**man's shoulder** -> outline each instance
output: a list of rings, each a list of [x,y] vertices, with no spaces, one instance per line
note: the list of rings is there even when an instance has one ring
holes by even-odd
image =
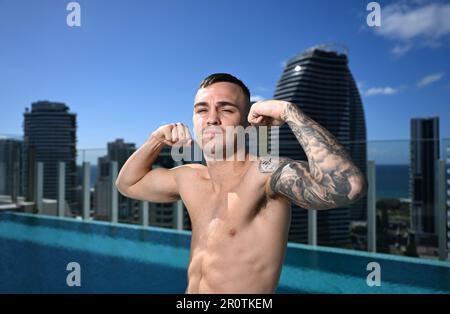
[[[193,175],[198,175],[204,173],[206,169],[206,166],[202,164],[196,163],[191,163],[187,164],[184,164],[171,169],[175,170],[178,175],[180,175],[185,178],[186,176]]]

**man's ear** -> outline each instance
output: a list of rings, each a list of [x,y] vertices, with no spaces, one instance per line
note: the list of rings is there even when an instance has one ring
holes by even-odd
[[[245,129],[247,127],[251,124],[248,121],[248,116],[250,112],[250,108],[247,108],[249,109],[245,111],[242,118],[242,124]]]
[[[250,127],[250,123],[249,123],[246,115],[245,118],[243,120],[242,125],[244,128],[244,129],[248,127],[249,125]]]

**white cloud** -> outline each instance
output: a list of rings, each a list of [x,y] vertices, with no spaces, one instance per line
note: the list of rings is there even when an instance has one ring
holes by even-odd
[[[281,67],[285,68],[287,64],[287,61],[285,60],[280,62]]]
[[[265,100],[265,98],[263,96],[259,95],[252,95],[250,99],[253,103],[253,101],[258,101]]]
[[[394,55],[399,56],[403,55],[407,52],[412,48],[412,46],[409,42],[408,44],[399,44],[394,46],[391,51]]]
[[[389,86],[387,87],[372,87],[366,90],[364,93],[365,96],[384,95],[391,95],[395,94],[400,90],[397,88],[389,87]]]
[[[360,94],[369,97],[369,96],[382,95],[392,95],[397,93],[403,88],[405,88],[405,86],[400,87],[396,88],[388,86],[384,87],[367,87],[366,89],[366,83],[363,81],[357,81],[356,84]]]
[[[417,84],[418,87],[423,87],[432,83],[440,80],[444,75],[444,73],[440,72],[441,73],[436,73],[428,75],[422,78]]]
[[[400,56],[411,50],[414,46],[430,47],[435,48],[441,46],[443,42],[450,37],[450,3],[426,3],[423,1],[399,1],[399,2],[382,7],[381,16],[381,26],[374,29],[377,34],[397,42],[391,51],[395,55]]]
[[[450,34],[450,4],[437,3],[429,4],[411,9],[411,7],[403,2],[390,5],[382,8],[382,19],[381,26],[376,29],[382,35],[394,39],[409,40],[422,36],[428,38],[432,38],[436,39],[441,38]]]

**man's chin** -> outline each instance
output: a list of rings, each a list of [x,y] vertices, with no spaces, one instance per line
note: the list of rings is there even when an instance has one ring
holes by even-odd
[[[205,151],[215,151],[216,145],[217,145],[215,140],[213,139],[209,139],[211,140],[204,140],[203,142],[202,149]]]

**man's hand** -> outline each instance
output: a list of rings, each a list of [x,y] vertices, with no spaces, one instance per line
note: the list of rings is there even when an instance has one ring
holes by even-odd
[[[257,125],[276,126],[280,126],[286,122],[284,116],[285,110],[289,103],[290,102],[278,100],[265,100],[263,101],[259,101],[252,105],[248,117],[248,122],[252,125],[259,126]]]
[[[179,123],[175,123],[163,125],[151,134],[151,138],[155,139],[162,143],[166,144],[170,146],[179,146],[191,144],[192,140],[189,130],[187,126],[183,124],[178,122]]]

